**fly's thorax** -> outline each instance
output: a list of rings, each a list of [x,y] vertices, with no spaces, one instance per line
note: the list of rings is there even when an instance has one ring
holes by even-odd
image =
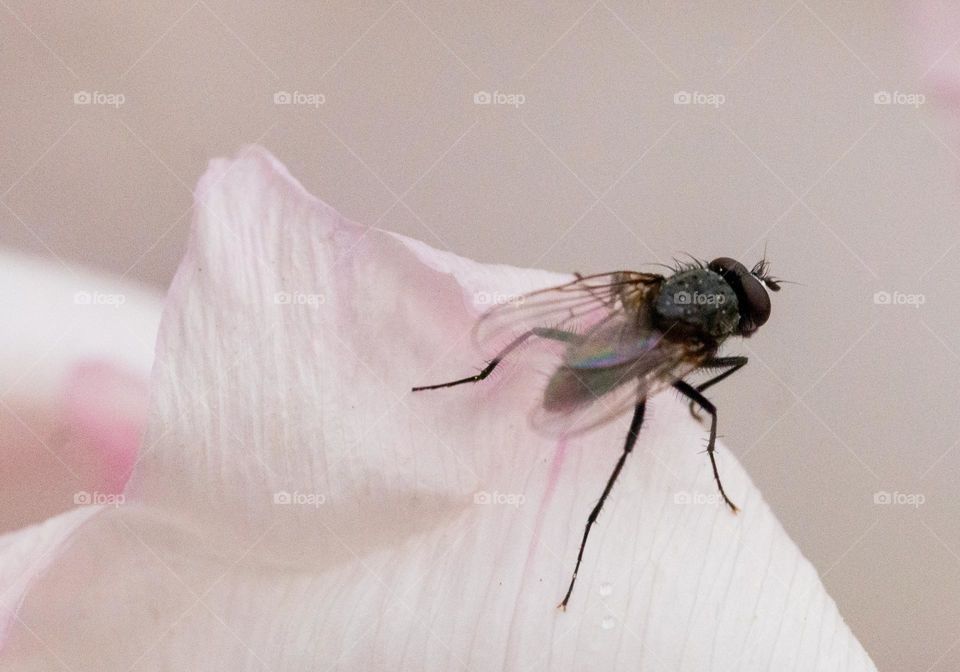
[[[704,335],[716,339],[725,338],[735,332],[740,319],[737,296],[731,287],[719,274],[704,268],[696,268],[677,273],[664,281],[656,300],[654,308],[655,318],[659,328],[677,335]]]

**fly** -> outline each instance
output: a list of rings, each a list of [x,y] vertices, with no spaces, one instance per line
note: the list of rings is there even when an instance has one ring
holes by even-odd
[[[648,398],[670,386],[689,399],[691,412],[696,416],[695,405],[711,416],[707,451],[720,495],[733,513],[739,511],[723,489],[714,454],[717,431],[717,409],[702,393],[748,364],[746,356],[718,356],[719,348],[731,336],[749,337],[768,320],[772,308],[768,291],[780,291],[780,281],[769,275],[768,263],[763,259],[750,270],[734,259],[722,257],[707,263],[699,261],[677,266],[669,276],[628,271],[581,276],[565,284],[529,293],[518,300],[494,307],[480,317],[474,329],[474,341],[496,354],[479,373],[449,382],[411,388],[420,391],[478,382],[488,377],[501,361],[533,337],[559,358],[531,420],[538,429],[567,436],[590,430],[633,409],[633,415],[621,454],[596,505],[589,514],[569,586],[558,607],[564,611],[571,596],[591,529],[638,438]],[[702,370],[722,372],[695,386],[683,380],[689,374]]]

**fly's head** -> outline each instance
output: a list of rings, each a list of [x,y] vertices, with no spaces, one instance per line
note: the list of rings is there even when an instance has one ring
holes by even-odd
[[[777,281],[767,274],[768,266],[764,260],[749,270],[741,262],[721,256],[707,264],[695,263],[679,270],[664,281],[655,304],[655,312],[660,327],[676,335],[700,336],[720,340],[734,335],[748,337],[768,320],[771,308],[768,291],[778,291],[780,287]]]
[[[732,290],[737,298],[739,321],[734,333],[740,336],[749,337],[768,320],[771,310],[771,304],[768,291],[780,291],[780,285],[777,279],[769,275],[769,265],[766,260],[762,260],[749,270],[741,263],[731,258],[721,257],[710,262],[707,268],[721,277]]]

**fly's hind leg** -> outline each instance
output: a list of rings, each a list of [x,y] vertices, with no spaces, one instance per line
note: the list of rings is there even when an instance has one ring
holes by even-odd
[[[614,469],[608,479],[607,483],[599,500],[592,510],[588,518],[582,539],[572,577],[567,591],[558,608],[564,611],[572,593],[583,556],[589,534],[609,494],[623,467],[627,457],[634,448],[643,420],[645,409],[645,400],[641,400],[636,406],[622,453]]]
[[[673,387],[699,406],[711,416],[711,423],[707,451],[710,459],[715,480],[722,498],[734,513],[738,512],[738,508],[729,498],[725,492],[719,474],[715,457],[715,446],[717,430],[717,407],[705,397],[699,390],[683,380],[673,382]]]
[[[499,352],[481,371],[476,374],[448,382],[430,385],[413,387],[412,392],[450,387],[466,383],[473,383],[478,382],[488,377],[504,358],[532,336],[568,343],[576,341],[580,337],[572,332],[556,329],[538,327],[529,330],[517,337]]]

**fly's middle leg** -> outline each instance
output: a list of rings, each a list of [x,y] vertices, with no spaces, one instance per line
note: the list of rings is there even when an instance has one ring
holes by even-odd
[[[537,327],[529,330],[518,336],[499,352],[481,371],[476,374],[452,381],[430,385],[413,387],[412,392],[450,387],[468,383],[476,383],[488,377],[504,358],[517,348],[531,336],[535,336],[551,340],[570,343],[574,342],[580,337],[575,333],[557,329]]]

